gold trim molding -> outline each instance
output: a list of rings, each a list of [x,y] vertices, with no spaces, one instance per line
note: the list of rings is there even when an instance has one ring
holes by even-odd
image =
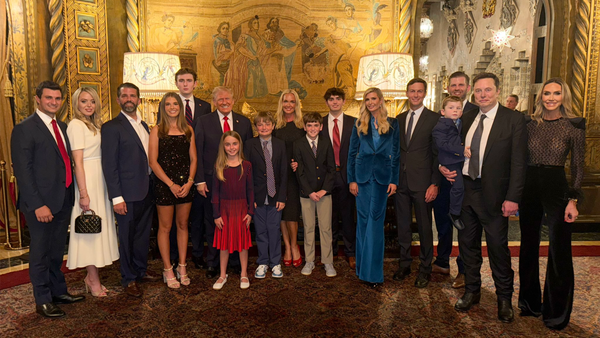
[[[10,48],[10,58],[12,74],[15,108],[15,122],[18,123],[29,115],[30,109],[30,97],[28,77],[28,69],[27,42],[25,24],[25,3],[21,1],[8,1],[8,7],[10,38],[11,43]]]
[[[63,89],[67,89],[67,78],[65,66],[66,65],[65,52],[64,23],[63,13],[64,11],[64,2],[61,0],[50,0],[48,3],[48,7],[51,17],[49,27],[52,34],[51,39],[52,56],[51,61],[53,72],[53,81],[60,85]],[[71,101],[67,98],[61,109],[57,114],[59,119],[64,121],[68,118],[67,110],[67,103]]]

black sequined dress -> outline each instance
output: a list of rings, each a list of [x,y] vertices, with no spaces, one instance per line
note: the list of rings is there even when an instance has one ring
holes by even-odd
[[[190,159],[189,152],[190,142],[185,135],[169,135],[159,139],[158,163],[169,178],[176,184],[182,186],[188,182],[190,165]],[[188,195],[182,198],[175,197],[168,186],[155,176],[154,183],[155,204],[160,205],[172,205],[192,202],[195,189],[192,186]]]

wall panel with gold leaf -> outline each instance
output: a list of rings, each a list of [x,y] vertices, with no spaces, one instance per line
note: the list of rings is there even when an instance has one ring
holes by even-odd
[[[68,77],[68,87],[71,94],[81,87],[93,87],[98,93],[102,102],[102,116],[104,121],[110,119],[110,90],[108,44],[106,9],[106,0],[67,0],[64,14],[67,40],[66,46],[68,57],[67,61]]]

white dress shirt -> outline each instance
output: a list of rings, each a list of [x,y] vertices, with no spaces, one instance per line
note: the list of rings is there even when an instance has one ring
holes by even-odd
[[[183,104],[183,108],[184,114],[185,116],[186,106],[186,100],[189,100],[189,105],[191,109],[191,113],[192,119],[193,120],[195,112],[195,100],[193,95],[189,98],[185,98],[183,95],[179,94]]]
[[[500,103],[496,103],[494,107],[486,113],[485,112],[486,117],[483,122],[483,130],[481,139],[480,143],[479,154],[479,173],[477,177],[481,179],[481,170],[483,163],[485,150],[487,145],[487,141]],[[473,136],[481,118],[482,112],[481,109],[471,125],[465,139],[465,148],[470,147]],[[469,163],[470,159],[465,157],[465,160],[462,172],[462,174],[468,176],[469,174]]]
[[[335,117],[334,117],[330,114],[327,115],[328,121],[328,130],[330,138],[333,146],[333,129],[335,124],[334,121]],[[341,140],[343,129],[343,118],[344,116],[342,112],[337,118],[337,124],[339,129],[340,143],[341,145]]]
[[[317,136],[314,140],[309,137],[308,133],[307,132],[306,137],[309,143],[310,148],[312,149],[313,142],[315,142],[315,146],[317,147],[318,150],[318,143],[319,137]]]
[[[52,121],[56,118],[52,118],[38,109],[36,109],[36,112],[48,129],[55,140],[57,143],[57,139],[52,125]],[[64,146],[66,150],[67,149],[65,136],[64,135],[60,127],[57,122],[57,126]]]
[[[411,138],[412,140],[413,133],[419,119],[419,118],[425,107],[422,105],[421,107],[414,111],[415,114],[413,120],[412,128],[410,132]],[[414,110],[409,109],[408,113],[406,117],[405,128],[405,136],[408,132],[408,127],[410,119],[411,113]]]
[[[138,136],[143,146],[145,153],[148,159],[148,155],[149,133],[145,128],[142,123],[142,119],[138,112],[136,115],[136,119],[131,118],[128,114],[125,114],[122,110],[121,112],[128,120]],[[118,196],[112,199],[113,205],[118,204],[125,201],[122,196]],[[152,172],[151,171],[150,167],[148,167],[148,173]]]

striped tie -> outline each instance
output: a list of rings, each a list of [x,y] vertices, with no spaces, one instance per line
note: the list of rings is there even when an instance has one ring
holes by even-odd
[[[269,150],[268,147],[268,141],[264,141],[263,146],[263,152],[265,159],[266,166],[267,182],[267,186],[268,194],[270,197],[274,197],[276,193],[275,181],[274,177],[274,173],[271,155]]]
[[[187,123],[191,126],[193,121],[192,113],[191,108],[189,102],[191,100],[187,99],[185,100],[186,102],[185,115]]]

